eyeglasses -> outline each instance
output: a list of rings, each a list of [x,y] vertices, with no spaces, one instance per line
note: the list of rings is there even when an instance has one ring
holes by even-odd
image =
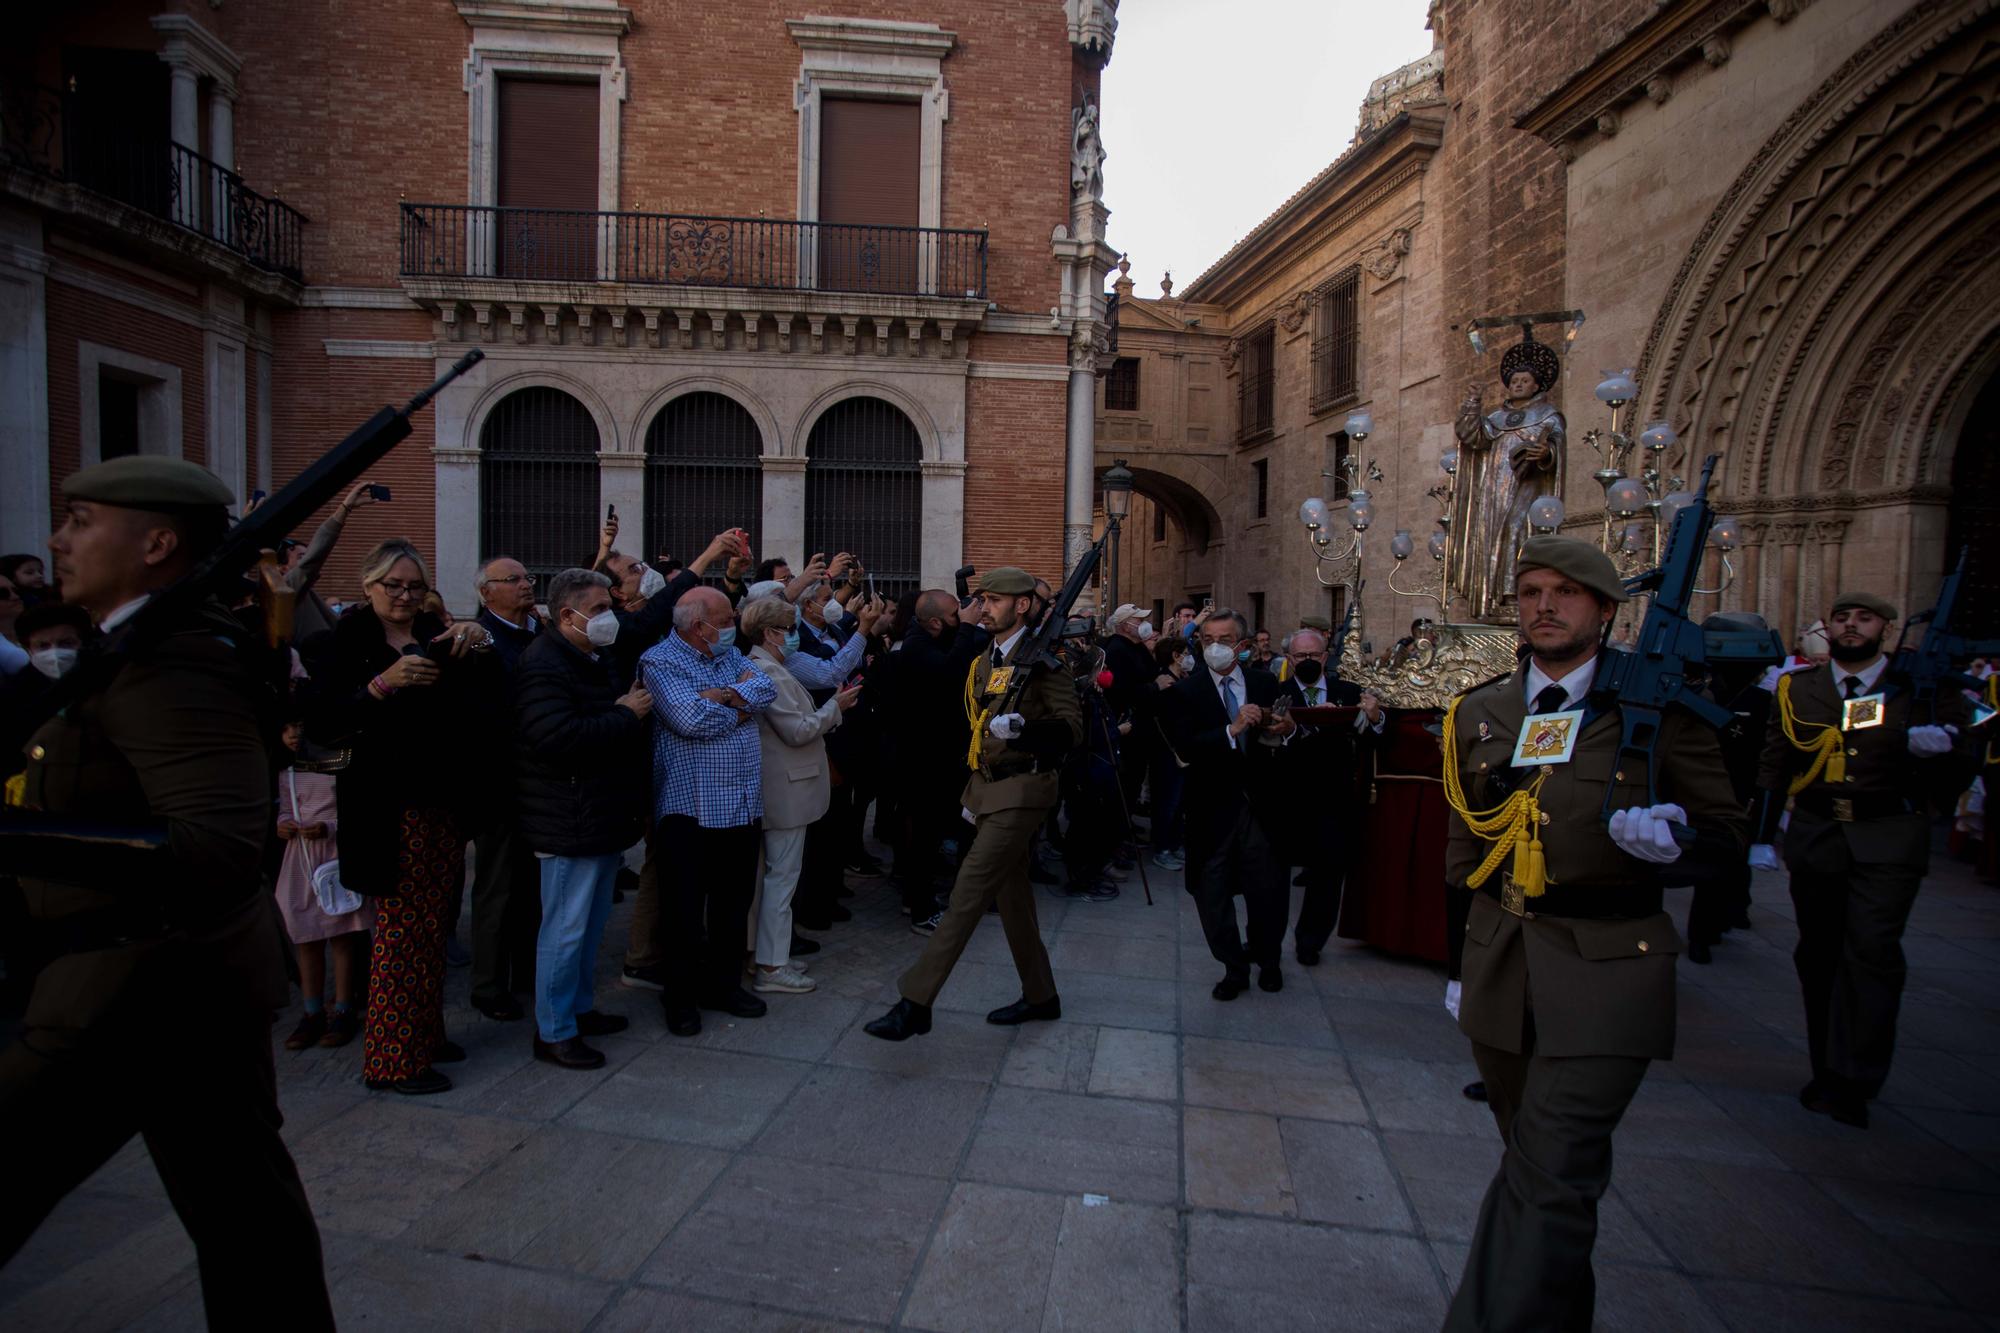
[[[377,585],[393,600],[398,599],[419,600],[428,594],[431,590],[429,586],[422,583],[404,583],[384,581]]]
[[[514,585],[532,583],[534,579],[532,575],[524,573],[517,575],[493,577],[485,581],[490,584],[497,583]]]

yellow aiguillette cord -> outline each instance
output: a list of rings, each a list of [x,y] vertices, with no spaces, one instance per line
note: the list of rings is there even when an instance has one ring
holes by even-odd
[[[1525,787],[1514,791],[1501,804],[1486,811],[1470,811],[1462,789],[1457,757],[1455,714],[1462,695],[1449,704],[1443,722],[1444,763],[1443,780],[1447,802],[1474,835],[1493,844],[1483,861],[1466,882],[1471,889],[1481,886],[1506,855],[1513,854],[1512,876],[1527,898],[1543,895],[1547,881],[1544,849],[1540,836],[1541,815],[1537,795],[1549,772],[1544,766]]]
[[[975,658],[969,667],[964,692],[964,704],[967,719],[971,726],[971,737],[966,761],[970,770],[979,771],[982,767],[984,734],[992,716],[991,706],[982,708],[978,701],[976,681],[976,673],[980,658]]]
[[[1840,729],[1832,725],[1801,722],[1795,716],[1790,698],[1792,674],[1784,674],[1777,681],[1777,696],[1782,733],[1795,749],[1814,756],[1813,762],[1804,773],[1789,784],[1789,795],[1796,795],[1824,774],[1826,782],[1836,784],[1845,782],[1844,736]],[[1818,733],[1809,741],[1801,741],[1798,732],[1800,727],[1813,729]]]

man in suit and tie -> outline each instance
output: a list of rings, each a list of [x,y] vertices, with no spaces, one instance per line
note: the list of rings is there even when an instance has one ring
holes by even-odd
[[[872,1036],[896,1042],[931,1031],[931,1004],[988,908],[996,904],[1022,987],[1021,999],[988,1013],[988,1022],[999,1026],[1060,1019],[1061,1010],[1045,945],[1040,936],[1028,867],[1032,835],[1057,800],[1062,759],[1083,739],[1082,714],[1070,675],[1031,660],[1031,619],[1037,609],[1036,580],[1016,567],[992,569],[982,581],[980,625],[992,635],[992,648],[974,658],[964,679],[962,706],[978,728],[962,803],[975,822],[975,838],[960,863],[951,898],[920,959],[899,978],[900,1001],[864,1029]],[[1027,675],[1013,712],[996,711],[1017,674]]]
[[[1289,903],[1286,866],[1274,846],[1287,812],[1277,749],[1297,731],[1297,723],[1273,708],[1285,690],[1271,673],[1247,664],[1254,647],[1243,615],[1217,608],[1199,628],[1201,659],[1192,672],[1172,688],[1165,702],[1176,752],[1186,764],[1187,890],[1194,896],[1211,953],[1226,971],[1211,993],[1219,1001],[1232,1000],[1248,987],[1251,964],[1258,966],[1260,988],[1274,993],[1283,987],[1280,959]],[[1246,901],[1248,944],[1239,933],[1233,898],[1240,894]]]
[[[1907,680],[1892,671],[1881,647],[1898,610],[1885,599],[1865,592],[1837,596],[1826,618],[1831,662],[1779,677],[1757,783],[1767,793],[1772,822],[1789,794],[1794,805],[1783,845],[1800,938],[1793,955],[1806,1006],[1812,1078],[1799,1095],[1804,1107],[1860,1129],[1868,1125],[1867,1102],[1877,1095],[1889,1071],[1906,965],[1900,940],[1930,857],[1931,808],[1948,810],[1972,780],[1979,753],[1966,700],[1955,688],[1940,688],[1934,708],[1918,714]]]
[[[1358,745],[1365,742],[1381,719],[1380,704],[1368,697],[1369,712],[1357,716],[1355,723],[1305,727],[1286,756],[1295,776],[1283,854],[1289,863],[1303,866],[1301,904],[1294,932],[1295,955],[1302,966],[1316,965],[1336,925],[1346,864],[1353,857],[1359,832]],[[1361,706],[1365,702],[1360,688],[1330,671],[1328,637],[1313,628],[1297,630],[1284,641],[1284,655],[1291,665],[1290,679],[1284,685],[1295,706]]]

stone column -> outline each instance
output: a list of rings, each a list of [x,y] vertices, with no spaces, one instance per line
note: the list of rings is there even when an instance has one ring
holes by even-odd
[[[206,291],[203,351],[204,373],[204,417],[206,466],[228,486],[242,504],[249,496],[248,424],[246,420],[246,314],[242,300],[211,285]]]
[[[807,458],[769,454],[761,456],[762,476],[761,549],[756,552],[760,560],[773,554],[785,557],[799,569],[812,554],[804,549],[805,485]]]
[[[194,152],[199,152],[198,74],[192,64],[173,61],[170,66],[171,91],[170,106],[170,135],[172,142]],[[202,187],[196,164],[191,158],[177,154],[174,159],[178,177],[178,193],[172,219],[181,225],[197,229],[200,222]]]
[[[1094,462],[1095,354],[1087,344],[1071,348],[1071,370],[1068,382],[1066,472],[1064,519],[1064,573],[1073,568],[1091,544],[1095,494]]]
[[[1760,573],[1760,551],[1765,525],[1757,522],[1739,521],[1739,527],[1742,533],[1742,543],[1735,557],[1737,575],[1731,591],[1725,598],[1725,606],[1733,610],[1745,610],[1762,615],[1765,604],[1759,583]]]
[[[1778,597],[1780,633],[1790,642],[1804,622],[1799,613],[1801,599],[1799,550],[1808,526],[1802,522],[1780,522],[1773,525],[1773,531],[1780,548],[1780,563]]]
[[[919,546],[919,565],[921,586],[951,589],[953,573],[963,564],[964,486],[967,464],[961,460],[927,460],[921,464],[921,503],[922,521]]]
[[[1845,534],[1852,520],[1844,518],[1816,520],[1813,524],[1813,537],[1820,545],[1818,589],[1813,608],[1815,614],[1821,614],[1832,599],[1841,592],[1841,555]]]
[[[41,220],[37,215],[0,205],[0,401],[10,406],[0,417],[0,457],[6,460],[8,483],[0,488],[0,548],[10,551],[42,551],[51,531],[51,482],[49,364],[46,309],[46,261]]]
[[[211,83],[208,100],[210,127],[207,155],[225,172],[234,173],[233,121],[234,90],[219,82]],[[218,173],[210,182],[209,215],[209,233],[227,246],[235,244],[236,223],[230,207],[228,181]]]
[[[646,548],[645,477],[645,455],[630,452],[600,451],[600,503],[606,506],[616,506],[620,524],[620,535],[617,546],[624,553],[648,561],[658,554]],[[696,553],[691,552],[681,557],[687,559]]]
[[[476,583],[478,573],[480,529],[480,450],[433,446],[436,480],[435,521],[436,544],[434,574],[435,587],[456,616],[475,615],[479,607]]]

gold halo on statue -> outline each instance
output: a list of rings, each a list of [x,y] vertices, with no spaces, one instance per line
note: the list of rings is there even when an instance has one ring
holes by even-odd
[[[1517,371],[1525,369],[1534,376],[1540,392],[1547,393],[1558,381],[1560,370],[1560,358],[1554,349],[1535,340],[1530,332],[1524,329],[1522,341],[1507,350],[1501,359],[1500,376],[1503,385],[1507,383]]]

